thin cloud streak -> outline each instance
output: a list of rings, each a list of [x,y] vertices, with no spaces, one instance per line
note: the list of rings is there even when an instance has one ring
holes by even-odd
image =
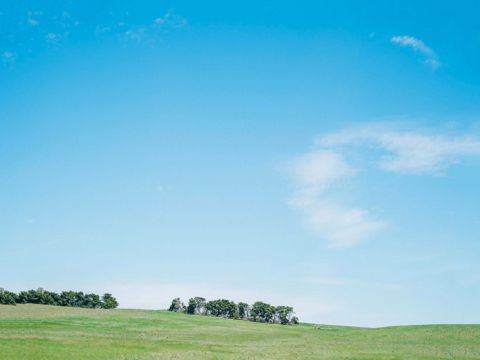
[[[421,40],[411,36],[404,35],[402,36],[395,36],[390,39],[391,43],[404,47],[409,48],[418,53],[422,54],[425,58],[424,62],[430,66],[435,69],[441,66],[441,64],[436,53],[428,46]]]

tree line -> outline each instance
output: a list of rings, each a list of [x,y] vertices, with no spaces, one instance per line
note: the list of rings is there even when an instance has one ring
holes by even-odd
[[[258,301],[252,305],[242,302],[236,303],[226,299],[220,299],[208,301],[202,297],[195,297],[189,299],[187,306],[178,298],[173,299],[168,310],[174,312],[180,312],[188,314],[195,314],[222,317],[231,319],[246,320],[257,322],[272,323],[276,323],[286,325],[298,324],[298,319],[294,314],[293,308],[289,306],[274,306],[270,304]]]
[[[71,307],[113,309],[117,308],[119,304],[115,298],[110,294],[106,293],[102,296],[93,293],[87,294],[75,291],[62,291],[60,294],[42,289],[22,291],[17,294],[0,288],[0,304],[6,305],[27,304],[37,304],[61,306]]]

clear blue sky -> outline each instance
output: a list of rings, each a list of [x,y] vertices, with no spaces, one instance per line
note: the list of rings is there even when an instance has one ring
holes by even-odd
[[[0,286],[13,290],[41,287],[57,290],[113,291],[123,307],[164,308],[173,296],[224,297],[249,301],[260,300],[293,305],[303,321],[374,326],[416,323],[480,323],[480,191],[480,39],[477,1],[395,1],[383,4],[356,1],[136,1],[40,1],[0,1]]]

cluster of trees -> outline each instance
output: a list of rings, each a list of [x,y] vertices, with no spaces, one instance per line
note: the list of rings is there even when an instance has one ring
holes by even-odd
[[[298,324],[298,318],[294,314],[293,308],[289,306],[274,306],[270,304],[258,301],[251,305],[243,302],[237,303],[226,299],[222,299],[207,301],[202,297],[195,297],[189,299],[187,306],[178,298],[173,299],[168,310],[175,312],[181,312],[189,314],[197,314],[253,321],[257,322],[276,323],[285,325],[290,324]]]
[[[32,304],[39,304],[71,307],[94,308],[113,309],[118,307],[118,302],[111,294],[107,293],[101,297],[96,294],[86,294],[82,292],[68,291],[64,291],[60,293],[51,292],[40,288],[36,290],[21,291],[21,292],[17,294],[0,288],[0,304],[8,305],[23,304],[29,303]]]

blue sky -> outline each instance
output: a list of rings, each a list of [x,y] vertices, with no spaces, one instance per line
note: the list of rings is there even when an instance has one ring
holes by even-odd
[[[2,286],[13,290],[41,287],[57,290],[66,288],[114,292],[123,307],[164,308],[172,297],[206,296],[293,305],[302,321],[373,326],[422,323],[480,323],[479,203],[480,157],[480,69],[479,6],[472,0],[453,3],[395,1],[387,5],[348,1],[254,1],[231,2],[211,1],[106,1],[92,2],[70,1],[0,1],[0,248]]]

